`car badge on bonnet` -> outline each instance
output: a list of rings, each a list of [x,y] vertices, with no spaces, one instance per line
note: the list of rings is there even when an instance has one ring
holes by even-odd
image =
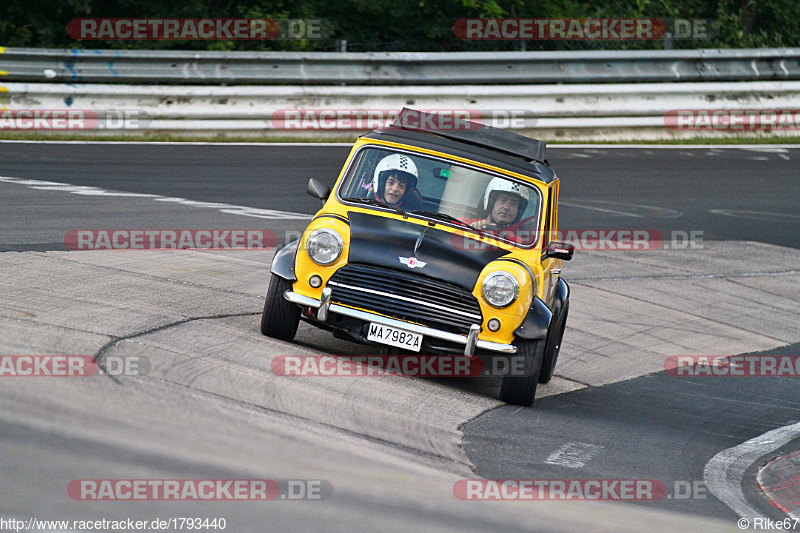
[[[399,257],[400,262],[410,268],[423,268],[427,263],[423,261],[419,261],[416,257]]]

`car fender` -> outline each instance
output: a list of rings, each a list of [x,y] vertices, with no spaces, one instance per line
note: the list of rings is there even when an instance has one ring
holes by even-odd
[[[520,326],[514,332],[516,338],[526,340],[544,340],[547,336],[549,326],[553,316],[552,312],[542,300],[537,295],[534,299],[528,312]]]
[[[556,288],[554,298],[553,306],[551,310],[554,317],[560,316],[563,308],[569,299],[570,290],[568,284],[563,279],[559,277]]]
[[[289,281],[297,281],[294,269],[297,252],[299,246],[300,238],[288,243],[275,254],[270,270],[270,272],[280,277]]]

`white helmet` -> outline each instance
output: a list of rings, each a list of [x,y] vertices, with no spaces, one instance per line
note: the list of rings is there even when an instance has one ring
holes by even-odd
[[[491,180],[485,191],[483,204],[485,216],[490,215],[497,196],[501,193],[505,193],[517,195],[520,199],[519,209],[514,222],[519,221],[526,209],[529,201],[529,191],[527,187],[523,186],[518,183],[498,177]]]
[[[407,192],[416,187],[418,179],[418,173],[416,165],[410,157],[402,154],[395,153],[385,157],[378,163],[375,169],[372,184],[373,190],[382,198],[385,185],[387,178],[392,174],[399,173],[401,177],[406,178]]]

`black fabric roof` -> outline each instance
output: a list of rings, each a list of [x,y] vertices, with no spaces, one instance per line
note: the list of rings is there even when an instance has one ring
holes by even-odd
[[[378,139],[411,145],[473,160],[527,176],[531,178],[548,184],[557,179],[555,172],[546,164],[524,160],[519,157],[510,155],[504,152],[488,149],[474,144],[457,141],[422,130],[410,130],[388,127],[390,128],[379,129],[362,136],[363,138]]]
[[[528,160],[544,163],[546,142],[527,137],[505,130],[447,115],[425,112],[404,107],[391,127],[407,130],[424,131],[446,138],[479,146],[502,152]]]

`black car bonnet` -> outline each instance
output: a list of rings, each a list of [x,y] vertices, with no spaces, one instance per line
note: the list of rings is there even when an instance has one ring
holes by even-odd
[[[421,275],[449,282],[472,291],[481,272],[487,264],[509,252],[490,245],[485,242],[431,227],[360,212],[349,212],[350,230],[349,263],[370,264]]]

